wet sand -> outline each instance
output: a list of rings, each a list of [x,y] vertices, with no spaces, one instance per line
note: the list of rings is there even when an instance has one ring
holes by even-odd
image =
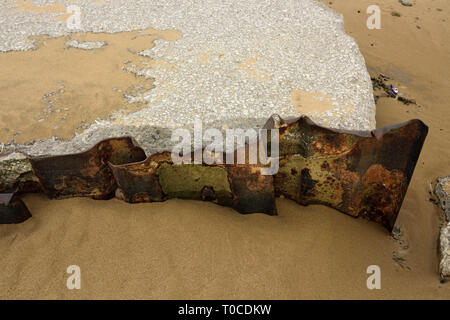
[[[102,33],[74,33],[69,36],[50,38],[46,36],[33,37],[36,50],[9,52],[0,54],[0,64],[2,68],[0,75],[0,105],[9,107],[3,108],[0,117],[0,141],[5,143],[13,139],[18,143],[24,143],[37,139],[47,139],[53,136],[63,139],[71,139],[75,132],[79,132],[96,119],[106,119],[115,111],[121,110],[124,114],[142,109],[142,102],[128,103],[126,96],[134,96],[140,93],[144,94],[154,88],[153,83],[154,79],[136,75],[133,71],[149,67],[160,62],[137,54],[143,50],[154,47],[153,41],[159,39],[173,41],[181,38],[181,33],[175,30],[167,30],[161,31],[148,29],[144,30],[112,34]],[[68,41],[87,42],[105,42],[104,46],[94,49],[86,50],[69,46]]]
[[[367,30],[365,9],[374,1],[358,0],[333,0],[330,7],[345,15],[346,31],[357,40],[372,76],[382,73],[391,77],[402,94],[417,101],[417,105],[406,105],[391,98],[379,98],[377,105],[377,127],[419,118],[431,128],[397,222],[402,234],[396,240],[380,225],[361,219],[355,219],[323,206],[304,207],[285,199],[277,199],[279,216],[241,215],[231,209],[204,202],[176,200],[150,204],[127,204],[117,200],[101,201],[86,199],[48,200],[43,195],[27,195],[24,199],[34,217],[21,225],[0,225],[0,267],[3,271],[0,277],[0,299],[29,298],[154,298],[209,298],[314,299],[319,298],[354,299],[450,299],[450,283],[440,283],[438,273],[438,234],[442,213],[429,199],[430,184],[436,177],[450,174],[450,129],[449,125],[450,77],[450,45],[448,41],[450,4],[444,0],[418,2],[412,7],[404,7],[396,1],[375,1],[382,7],[382,30]],[[66,285],[66,268],[73,264],[80,265],[82,277],[81,290],[67,290]],[[368,290],[366,286],[366,268],[370,265],[380,265],[382,290]],[[401,13],[400,17],[390,16],[393,10]]]

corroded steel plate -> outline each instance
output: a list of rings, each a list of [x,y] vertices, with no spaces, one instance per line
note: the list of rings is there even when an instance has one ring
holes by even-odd
[[[286,121],[274,115],[267,123],[266,128],[279,128],[280,168],[275,178],[275,187],[277,195],[282,195],[303,205],[312,204],[323,204],[355,217],[363,216],[382,224],[391,231],[394,225],[410,181],[423,144],[429,128],[421,120],[412,120],[405,123],[368,132],[355,132],[341,131],[324,128],[315,124],[307,117]]]
[[[145,153],[136,143],[133,138],[127,137],[115,138],[105,140],[98,143],[90,149],[84,152],[73,154],[54,156],[30,157],[30,160],[34,173],[38,178],[40,182],[42,190],[51,198],[60,198],[80,196],[87,196],[96,199],[108,199],[113,196],[116,188],[116,183],[107,162],[119,164],[140,161],[146,158]]]
[[[32,216],[31,215],[27,207],[19,197],[13,193],[2,193],[0,196],[0,224],[7,224],[20,223],[25,221]]]
[[[170,152],[154,154],[146,158],[144,151],[129,137],[108,139],[100,142],[89,150],[81,153],[46,157],[29,157],[34,174],[38,177],[41,189],[52,198],[60,198],[78,196],[89,196],[96,199],[108,199],[114,195],[128,202],[155,202],[176,198],[211,201],[218,204],[231,207],[241,213],[257,213],[276,214],[275,197],[282,196],[292,199],[302,205],[319,204],[329,206],[354,217],[362,216],[381,224],[391,231],[398,215],[428,130],[427,126],[419,120],[412,120],[405,123],[366,132],[352,132],[325,128],[317,125],[307,117],[285,120],[274,114],[267,122],[265,128],[279,131],[279,170],[273,175],[262,175],[263,164],[255,164],[219,164],[193,163],[173,164]],[[238,149],[232,154],[220,154],[222,159],[234,158],[236,163]],[[218,154],[209,154],[210,160]],[[248,156],[249,145],[244,150]],[[271,146],[269,141],[268,150],[272,150]]]
[[[119,188],[117,192],[118,197],[128,202],[145,202],[163,201],[171,198],[175,198],[211,201],[220,205],[231,207],[241,213],[265,213],[271,215],[276,215],[274,184],[272,176],[265,176],[261,174],[260,166],[247,164],[224,165],[188,164],[174,164],[171,159],[171,155],[168,151],[150,156],[143,162],[118,165],[110,164]]]

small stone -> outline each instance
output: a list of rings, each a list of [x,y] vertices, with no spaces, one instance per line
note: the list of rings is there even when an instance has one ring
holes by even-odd
[[[407,1],[408,0],[399,0],[400,3],[404,6],[413,6],[413,5],[412,3]]]

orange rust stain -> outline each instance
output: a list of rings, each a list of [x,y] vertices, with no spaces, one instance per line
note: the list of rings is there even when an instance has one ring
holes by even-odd
[[[362,181],[364,185],[379,184],[385,187],[385,188],[393,191],[399,188],[404,188],[406,180],[402,172],[398,170],[388,170],[380,164],[375,164],[371,166],[366,172],[364,176]]]
[[[353,144],[349,144],[344,134],[338,135],[337,134],[332,136],[324,136],[320,139],[313,142],[311,146],[315,153],[317,153],[320,155],[335,155],[347,152],[355,145]]]

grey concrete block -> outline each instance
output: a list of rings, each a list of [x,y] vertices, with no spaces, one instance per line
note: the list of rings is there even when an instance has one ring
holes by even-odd
[[[343,17],[322,4],[312,0],[261,1],[257,0],[240,1],[230,0],[185,1],[119,0],[99,3],[89,0],[81,0],[71,4],[79,7],[82,16],[79,30],[70,30],[65,23],[55,23],[55,13],[27,11],[13,2],[0,2],[0,17],[2,24],[0,31],[0,51],[34,49],[33,41],[23,41],[29,37],[44,34],[55,37],[77,32],[112,33],[151,28],[159,30],[176,29],[182,33],[182,37],[175,41],[156,40],[154,46],[137,53],[142,56],[165,61],[178,67],[173,70],[158,66],[132,71],[137,75],[156,79],[154,86],[158,93],[150,91],[143,96],[126,97],[144,102],[145,107],[137,112],[93,123],[70,141],[51,139],[19,145],[11,144],[5,146],[5,152],[21,151],[31,155],[66,154],[86,150],[102,139],[132,134],[148,154],[170,149],[173,144],[170,139],[172,130],[179,128],[191,128],[195,119],[200,118],[207,128],[245,128],[262,126],[272,114],[279,114],[285,118],[306,115],[319,124],[332,128],[354,130],[371,130],[375,128],[375,107],[371,81],[362,55],[354,39],[345,33]],[[305,111],[299,111],[291,101],[292,90],[298,90],[307,95],[316,93],[329,102],[332,108],[325,111],[312,111],[306,106]],[[97,48],[104,43],[71,44],[78,48]],[[209,58],[207,65],[198,59],[207,54]],[[41,0],[39,6],[51,5],[52,1]]]
[[[441,258],[439,268],[440,266],[440,272],[441,278],[446,279],[450,279],[450,224],[447,225],[441,228],[440,239],[440,254]]]
[[[438,198],[440,202],[440,204],[445,213],[447,222],[450,222],[450,176],[449,176],[442,178],[438,178],[437,183],[435,189],[435,193]]]
[[[29,161],[25,155],[21,153],[9,153],[11,154],[0,155],[0,193],[5,193],[14,192],[19,183],[36,182],[39,180],[33,174],[31,165]]]

